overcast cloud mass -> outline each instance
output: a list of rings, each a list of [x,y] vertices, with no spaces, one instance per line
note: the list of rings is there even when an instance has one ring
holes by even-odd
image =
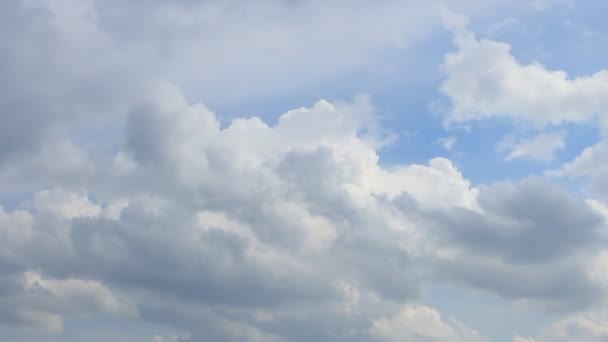
[[[340,1],[205,1],[25,0],[0,3],[0,341],[146,341],[150,342],[259,341],[515,342],[608,341],[608,67],[605,60],[608,32],[603,16],[608,6],[589,1]]]

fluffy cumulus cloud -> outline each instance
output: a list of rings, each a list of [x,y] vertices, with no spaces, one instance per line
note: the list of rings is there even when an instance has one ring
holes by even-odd
[[[452,123],[498,117],[509,117],[521,122],[533,124],[540,127],[568,122],[580,123],[592,120],[597,116],[606,117],[608,88],[608,71],[602,70],[586,77],[573,77],[561,70],[550,70],[539,63],[523,64],[511,52],[511,46],[504,42],[477,38],[474,33],[468,30],[466,17],[446,11],[444,15],[446,25],[454,33],[454,40],[457,50],[446,55],[442,68],[447,77],[440,89],[452,103],[446,121]]]
[[[123,312],[124,305],[108,292],[110,287],[134,301],[140,317],[153,321],[166,321],[193,334],[194,340],[216,336],[221,339],[250,340],[286,339],[291,340],[365,338],[371,317],[367,305],[378,310],[417,297],[425,271],[413,260],[424,255],[407,236],[422,240],[424,233],[408,222],[399,206],[414,201],[427,210],[456,207],[475,209],[476,192],[447,159],[433,159],[429,165],[410,165],[387,170],[379,165],[376,149],[381,138],[373,135],[374,108],[366,97],[350,103],[332,104],[323,100],[310,108],[297,109],[284,114],[273,127],[256,118],[236,119],[227,127],[221,129],[216,116],[200,104],[189,105],[175,87],[162,86],[151,103],[135,106],[128,116],[124,149],[107,175],[87,187],[97,198],[59,188],[35,192],[31,204],[32,212],[15,211],[4,214],[8,221],[6,259],[14,269],[14,277],[26,277],[25,290],[40,287],[56,298],[71,290],[99,304],[99,310]],[[200,329],[188,322],[209,322]],[[30,270],[43,270],[49,281]],[[319,319],[334,323],[327,328]],[[143,300],[153,294],[157,300]]]
[[[190,334],[193,341],[215,338],[225,340],[363,340],[409,336],[421,340],[439,338],[448,341],[482,339],[478,334],[455,321],[445,323],[432,308],[407,308],[395,316],[387,316],[403,303],[420,298],[421,286],[427,281],[446,280],[491,291],[547,311],[587,307],[604,297],[603,282],[584,267],[582,256],[599,254],[605,220],[586,203],[539,179],[474,188],[448,159],[437,158],[424,165],[380,166],[377,151],[383,138],[374,131],[374,107],[366,97],[347,103],[319,102],[311,107],[288,111],[272,126],[257,118],[236,119],[223,129],[214,114],[200,104],[189,104],[174,86],[161,86],[151,101],[135,106],[126,119],[124,147],[118,152],[106,174],[87,185],[88,193],[57,188],[35,192],[27,210],[3,211],[3,265],[7,266],[6,281],[22,285],[6,287],[6,300],[20,304],[9,307],[34,311],[37,320],[9,309],[6,317],[23,317],[40,324],[41,317],[59,317],[90,312],[107,312],[171,325]],[[419,323],[402,326],[401,320],[427,323],[429,335],[418,329]],[[32,291],[49,296],[48,304],[38,308],[41,302]],[[576,274],[575,281],[562,281]]]
[[[605,337],[600,316],[571,316],[577,309],[592,312],[606,300],[606,218],[601,200],[584,200],[540,178],[484,185],[472,184],[453,161],[438,156],[425,162],[384,164],[379,155],[393,134],[381,125],[382,119],[370,96],[355,96],[351,101],[321,101],[285,112],[275,120],[246,115],[227,122],[203,104],[186,96],[194,79],[202,79],[199,90],[224,91],[249,70],[260,69],[242,79],[248,88],[264,74],[270,84],[284,79],[304,47],[323,51],[338,44],[343,55],[310,54],[301,79],[294,78],[294,88],[334,69],[350,68],[384,47],[408,43],[419,32],[398,14],[403,2],[387,2],[370,15],[367,1],[353,6],[267,2],[258,8],[244,9],[236,3],[182,2],[172,5],[154,2],[144,9],[128,4],[90,1],[57,3],[26,1],[1,4],[0,69],[3,73],[0,111],[0,229],[0,337],[15,328],[62,336],[69,322],[107,318],[148,323],[151,341],[488,341],[474,328],[423,304],[428,284],[444,283],[492,293],[534,311],[555,313],[566,316],[532,340],[553,341],[555,336]],[[565,112],[547,122],[587,120],[596,107],[573,110],[570,101],[589,100],[600,75],[578,82],[564,79],[564,90],[573,97],[560,106]],[[537,137],[515,143],[510,150],[512,156],[548,159],[559,145],[540,149]],[[478,48],[507,53],[503,45],[476,40],[466,31],[457,31],[464,60]],[[306,25],[338,28],[327,35],[301,30]],[[468,107],[455,102],[454,120],[468,119]],[[409,15],[428,12],[430,5],[412,1]],[[575,161],[562,172],[582,174],[584,161]],[[460,52],[447,59],[446,70],[458,70]],[[235,59],[243,59],[242,51],[250,51],[250,62],[231,69]],[[351,31],[345,23],[353,19],[370,28]],[[448,80],[443,88],[447,95],[463,98],[455,93]],[[534,66],[532,76],[541,78],[547,70]],[[246,33],[233,25],[236,21],[254,29]],[[441,141],[449,150],[456,140]],[[502,58],[516,67],[522,67],[508,58]]]
[[[561,70],[551,70],[537,62],[526,64],[519,61],[512,53],[510,45],[504,42],[476,37],[467,27],[468,19],[445,9],[443,13],[444,23],[453,32],[456,51],[446,54],[442,67],[446,78],[439,89],[451,102],[445,118],[446,125],[497,118],[509,118],[519,123],[528,124],[539,130],[547,126],[558,126],[567,123],[588,123],[597,124],[602,138],[598,143],[585,149],[580,155],[557,170],[546,172],[554,176],[569,176],[575,178],[585,178],[589,180],[588,192],[594,197],[606,200],[606,175],[605,141],[607,117],[608,72],[603,69],[590,75],[573,77]],[[527,159],[543,162],[554,161],[556,152],[566,147],[564,130],[542,131],[529,139],[511,135],[504,138],[496,145],[499,152],[506,152],[505,160]],[[559,2],[541,2],[545,5],[554,5]]]

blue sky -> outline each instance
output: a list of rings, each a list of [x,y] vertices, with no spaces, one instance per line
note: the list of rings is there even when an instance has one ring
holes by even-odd
[[[604,18],[608,5],[597,1],[542,0],[528,1],[274,1],[147,1],[61,0],[0,3],[0,280],[0,341],[135,341],[166,342],[231,341],[318,341],[523,342],[602,341],[608,340],[608,141],[608,70],[605,59],[608,35]]]

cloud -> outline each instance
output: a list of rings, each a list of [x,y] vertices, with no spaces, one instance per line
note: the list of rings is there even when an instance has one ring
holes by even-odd
[[[566,6],[569,10],[575,8],[575,3],[570,0],[534,0],[532,4],[535,9],[540,11],[544,11],[560,5]]]
[[[504,183],[480,187],[478,199],[480,212],[457,208],[427,213],[420,225],[432,226],[438,252],[434,254],[433,262],[441,279],[449,279],[494,292],[528,306],[547,311],[567,311],[590,306],[604,298],[603,282],[595,278],[586,266],[591,258],[599,255],[605,243],[605,219],[586,203],[569,195],[562,189],[543,181],[531,179],[516,184]]]
[[[3,125],[0,129],[0,162],[3,168],[17,163],[29,165],[26,174],[36,167],[29,159],[39,160],[49,156],[48,145],[64,143],[66,133],[82,138],[91,135],[91,125],[116,127],[139,97],[149,93],[149,86],[166,81],[177,83],[189,94],[199,94],[213,104],[244,103],[256,99],[292,92],[373,64],[377,55],[390,48],[409,48],[436,27],[433,4],[427,1],[388,1],[381,4],[361,0],[354,5],[344,3],[267,1],[254,7],[233,1],[196,3],[189,1],[167,4],[161,1],[150,1],[144,9],[130,4],[91,0],[69,1],[25,1],[2,4],[0,10],[3,27],[0,33],[0,71],[3,75],[0,98]],[[37,180],[51,176],[52,184],[75,176],[72,168],[56,174],[30,176]],[[457,8],[473,12],[473,2],[465,1]],[[118,131],[111,130],[97,140],[104,140]]]
[[[38,211],[49,211],[59,216],[69,219],[80,217],[96,217],[101,213],[102,208],[90,201],[86,195],[82,195],[71,193],[61,189],[57,189],[52,191],[40,191],[35,194],[33,199],[34,205]]]
[[[536,341],[532,338],[527,338],[519,336],[514,336],[512,341],[515,342],[534,342]]]
[[[405,247],[392,242],[402,239],[407,224],[384,201],[392,201],[407,193],[424,208],[474,207],[476,192],[448,159],[433,159],[429,165],[415,165],[386,169],[378,165],[378,137],[374,128],[377,117],[369,98],[361,97],[348,104],[320,101],[311,107],[288,111],[271,127],[258,118],[237,119],[222,129],[215,115],[200,104],[190,105],[175,87],[163,86],[149,101],[135,107],[126,121],[124,150],[117,153],[117,164],[100,167],[109,173],[96,175],[83,192],[58,187],[33,193],[29,212],[11,211],[3,215],[8,222],[1,227],[7,243],[2,262],[15,270],[7,275],[14,280],[26,273],[30,284],[37,284],[54,297],[64,296],[63,286],[87,303],[97,303],[98,310],[114,312],[119,304],[107,291],[131,298],[142,319],[171,324],[192,334],[192,339],[263,340],[283,338],[294,341],[316,336],[322,339],[349,340],[354,319],[358,339],[368,335],[369,315],[384,306],[418,296],[422,273]],[[52,301],[46,312],[68,317],[74,312]],[[275,312],[266,320],[258,321],[260,310]],[[328,329],[318,319],[334,322],[336,328]],[[152,295],[159,299],[155,304],[145,299]]]
[[[508,153],[504,160],[510,161],[517,159],[528,159],[540,162],[549,162],[554,160],[556,151],[564,148],[565,144],[564,140],[565,136],[565,132],[560,131],[554,132],[542,133],[530,138],[515,140],[511,137],[507,137],[497,144],[498,151],[507,151]]]
[[[96,281],[73,279],[52,279],[46,278],[33,271],[27,271],[23,273],[8,273],[0,281],[3,282],[1,303],[3,308],[0,312],[0,324],[40,330],[47,333],[58,334],[63,331],[63,317],[69,317],[87,318],[100,313],[113,314],[126,319],[136,318],[138,314],[133,304],[121,296],[117,296],[107,287]]]
[[[530,258],[534,260],[551,259],[559,255],[568,255],[562,248],[590,247],[590,243],[600,238],[604,222],[603,218],[584,202],[571,196],[558,187],[537,179],[529,179],[517,184],[502,183],[480,188],[478,200],[482,213],[469,212],[455,209],[445,217],[449,226],[455,227],[449,231],[456,238],[461,238],[463,243],[470,243],[491,253],[501,253],[504,259],[525,259]],[[453,220],[469,220],[469,224],[450,222]],[[526,244],[536,245],[536,248],[527,248]],[[575,230],[571,227],[581,227]],[[545,244],[539,243],[544,240]]]
[[[373,129],[378,118],[370,98],[360,97],[349,103],[317,102],[314,106],[288,111],[272,126],[257,118],[240,118],[221,128],[215,114],[200,104],[190,104],[175,86],[160,86],[155,94],[132,110],[126,122],[123,149],[100,161],[115,160],[81,192],[58,187],[33,193],[29,212],[16,210],[3,213],[4,254],[0,260],[12,282],[26,274],[55,298],[70,292],[82,299],[69,300],[86,312],[137,312],[143,320],[168,325],[191,334],[190,341],[213,339],[232,340],[373,340],[373,322],[391,323],[390,312],[407,301],[419,299],[425,281],[447,281],[487,290],[543,310],[567,311],[600,303],[604,295],[602,279],[592,277],[594,270],[581,267],[583,254],[595,255],[603,239],[598,232],[606,221],[585,203],[544,182],[535,180],[474,187],[447,158],[434,158],[426,165],[415,164],[386,167],[379,165],[380,131]],[[51,301],[48,308],[39,312],[68,317],[78,311]],[[446,336],[472,333],[456,324],[438,321]],[[12,292],[8,298],[37,298]],[[433,311],[422,310],[423,316],[434,319]],[[113,298],[130,298],[130,304],[125,304]]]
[[[57,301],[66,303],[70,306],[78,307],[78,311],[88,307],[90,311],[99,310],[105,312],[118,314],[128,318],[133,318],[138,315],[132,304],[122,298],[117,298],[106,286],[94,281],[88,281],[77,279],[64,279],[60,280],[43,278],[40,274],[30,271],[23,273],[22,280],[24,289],[33,293],[43,293]],[[41,300],[36,304],[41,304]],[[70,308],[65,311],[70,311]],[[54,306],[57,304],[50,304]]]
[[[389,1],[379,4],[365,0],[352,5],[343,2],[329,3],[323,1],[291,2],[270,0],[262,4],[250,5],[236,1],[218,2],[200,2],[186,1],[170,4],[151,0],[144,9],[136,5],[124,3],[108,3],[104,1],[69,2],[65,4],[43,3],[42,7],[55,17],[56,24],[67,32],[73,43],[79,45],[92,34],[102,37],[98,40],[115,44],[117,56],[136,63],[134,70],[147,71],[159,78],[176,82],[214,102],[241,101],[297,90],[325,79],[374,64],[373,57],[387,48],[409,48],[438,24],[433,18],[433,4],[426,1]],[[79,34],[72,33],[75,28],[86,28]]]
[[[456,143],[456,141],[457,141],[455,137],[450,136],[448,137],[438,138],[436,142],[441,145],[444,149],[448,150],[452,150],[452,149]]]
[[[407,307],[393,317],[380,319],[374,321],[371,329],[373,335],[377,336],[386,341],[410,341],[414,342],[419,341],[443,341],[447,342],[470,341],[487,341],[479,333],[465,326],[461,323],[453,319],[448,322],[444,321],[440,315],[435,309],[424,306]]]
[[[442,67],[447,79],[440,86],[441,92],[451,101],[451,107],[446,117],[446,124],[459,123],[472,120],[481,120],[499,117],[508,117],[520,122],[529,123],[541,127],[569,122],[579,123],[591,121],[597,116],[603,116],[608,106],[606,100],[608,93],[608,71],[601,70],[589,76],[571,77],[565,71],[548,69],[540,63],[523,64],[512,55],[510,45],[503,42],[477,38],[466,27],[466,18],[459,19],[458,15],[445,15],[446,26],[454,33],[454,40],[457,50],[446,55]]]
[[[604,202],[608,201],[608,176],[607,178],[608,163],[605,156],[608,151],[608,146],[607,141],[603,140],[598,143],[583,150],[580,155],[573,160],[562,165],[559,169],[549,171],[548,174],[555,176],[567,176],[577,178],[582,178],[588,180],[589,184],[586,188],[591,195],[599,198]]]
[[[60,334],[63,330],[63,319],[58,315],[32,311],[4,312],[6,310],[0,310],[0,322],[14,327],[34,329],[50,334]]]
[[[471,183],[449,158],[433,158],[424,163],[384,165],[378,156],[390,133],[383,129],[371,97],[362,95],[348,102],[320,100],[308,107],[292,109],[274,120],[243,116],[227,122],[197,100],[188,100],[184,93],[244,99],[301,87],[367,63],[369,58],[387,47],[406,46],[427,29],[428,2],[388,2],[383,5],[270,2],[251,8],[209,2],[151,3],[146,7],[90,1],[58,3],[2,3],[2,20],[11,30],[0,30],[4,92],[0,96],[0,193],[20,195],[0,212],[0,324],[61,332],[64,319],[111,316],[175,328],[177,341],[369,341],[384,338],[442,338],[446,340],[483,340],[477,333],[455,321],[445,321],[434,308],[406,306],[421,299],[428,283],[446,282],[488,291],[541,310],[566,312],[603,304],[606,283],[601,274],[604,218],[584,202],[545,182],[534,180],[485,186]],[[466,19],[452,18],[461,49],[506,49],[502,44],[477,41],[464,27]],[[568,112],[564,120],[588,120]],[[602,77],[581,80],[585,88]]]
[[[601,342],[608,340],[608,332],[606,315],[598,312],[586,312],[566,317],[555,322],[543,329],[537,337],[531,338],[515,337],[513,342],[561,342],[578,340],[578,341]]]
[[[41,3],[20,2],[1,4],[2,20],[5,24],[0,32],[0,55],[2,59],[0,70],[5,77],[2,82],[3,91],[0,97],[3,124],[0,133],[0,163],[5,166],[7,158],[21,158],[24,153],[32,154],[43,145],[58,138],[58,129],[68,123],[75,125],[86,119],[108,119],[118,114],[132,97],[136,97],[136,84],[145,85],[144,77],[133,77],[136,73],[127,59],[117,59],[113,43],[94,27],[95,17],[90,17],[90,23],[85,20],[69,23],[80,27],[76,30],[72,27],[62,27],[64,18]],[[71,10],[79,9],[85,5],[75,6]],[[76,31],[86,34],[82,39]],[[81,13],[79,19],[84,18],[87,13]]]
[[[585,200],[590,206],[592,208],[602,215],[606,218],[608,219],[608,206],[607,206],[603,203],[597,200],[589,199]]]
[[[0,190],[13,193],[22,191],[33,192],[50,184],[75,189],[106,172],[86,158],[99,160],[108,156],[99,152],[120,149],[121,128],[133,106],[152,94],[158,83],[169,82],[178,84],[186,94],[196,94],[214,105],[241,103],[304,89],[319,82],[349,74],[352,70],[373,66],[376,57],[388,49],[412,47],[422,37],[434,31],[436,24],[433,4],[426,1],[389,1],[381,4],[360,0],[356,5],[318,1],[302,3],[270,1],[258,6],[249,6],[235,1],[194,3],[190,1],[169,4],[151,0],[144,9],[129,4],[89,0],[84,1],[27,1],[0,5],[1,20],[5,25],[0,33],[0,71],[5,77],[1,80],[0,108],[3,123],[0,129]],[[457,9],[473,13],[478,11],[474,1],[463,1]]]

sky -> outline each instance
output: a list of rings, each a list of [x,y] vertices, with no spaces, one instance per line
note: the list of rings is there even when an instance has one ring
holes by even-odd
[[[587,0],[490,0],[218,1],[20,0],[0,3],[0,340],[14,342],[66,341],[169,342],[235,341],[256,342],[358,341],[387,342],[608,342],[608,64],[607,2]]]

